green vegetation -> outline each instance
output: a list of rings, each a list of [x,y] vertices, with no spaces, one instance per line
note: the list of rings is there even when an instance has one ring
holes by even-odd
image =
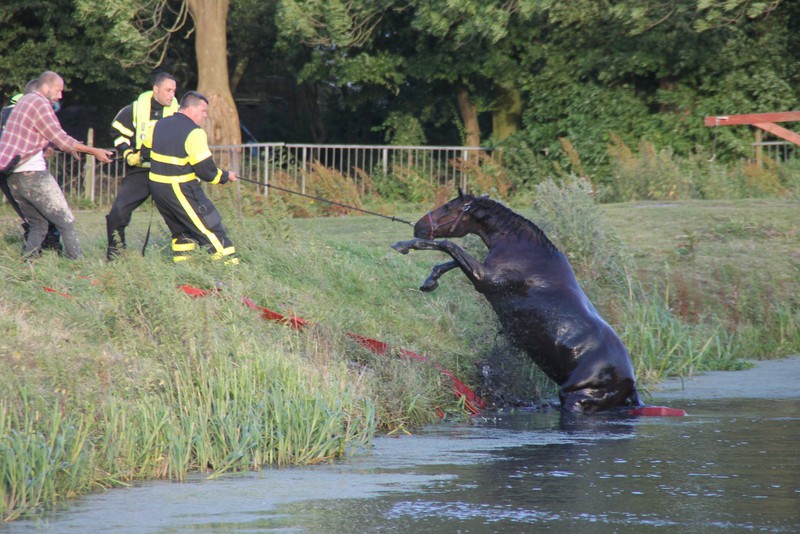
[[[266,208],[244,194],[244,205],[234,205],[235,194],[218,199],[243,264],[225,267],[200,254],[184,264],[172,265],[164,224],[155,216],[152,240],[145,258],[133,249],[122,261],[106,264],[103,212],[86,210],[77,214],[86,258],[71,262],[48,253],[28,265],[20,260],[20,232],[9,208],[2,207],[0,318],[0,472],[0,515],[6,520],[91,490],[149,478],[181,479],[194,470],[214,476],[233,470],[322,462],[368,447],[375,432],[405,432],[438,419],[438,412],[461,417],[466,413],[436,368],[393,355],[377,356],[356,345],[345,333],[354,332],[424,354],[475,387],[482,385],[478,366],[495,369],[494,384],[504,387],[504,397],[485,389],[488,400],[532,400],[553,395],[552,385],[499,338],[493,313],[462,275],[449,273],[435,292],[426,295],[415,290],[441,256],[431,253],[396,254],[388,245],[411,234],[407,226],[370,217],[289,219],[281,202]],[[570,179],[560,186],[547,181],[536,188],[535,202],[511,206],[541,225],[568,254],[582,283],[597,307],[622,335],[635,360],[639,381],[645,390],[667,375],[742,367],[744,358],[769,358],[800,352],[800,264],[796,200],[697,201],[595,205],[588,182]],[[315,323],[303,332],[265,321],[241,302],[243,296],[280,313],[297,315]],[[146,207],[137,213],[128,235],[143,237],[149,219]],[[190,298],[176,288],[186,283],[218,293],[205,298]],[[404,219],[415,220],[428,206],[393,212]],[[481,256],[483,246],[477,239],[466,238],[466,248]]]

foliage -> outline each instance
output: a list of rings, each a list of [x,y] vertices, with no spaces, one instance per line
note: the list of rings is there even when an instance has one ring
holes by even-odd
[[[384,140],[387,144],[405,146],[415,146],[424,145],[426,141],[425,134],[419,119],[411,114],[399,112],[391,112],[387,118],[381,126],[373,129],[384,132]]]
[[[704,199],[763,198],[797,197],[797,177],[791,170],[797,166],[796,162],[779,163],[769,158],[764,158],[762,166],[752,161],[729,165],[707,160],[706,154],[697,154],[681,157],[668,148],[658,150],[652,142],[640,141],[637,151],[632,150],[619,136],[611,135],[612,141],[608,149],[611,165],[610,181],[600,189],[600,199],[605,202],[613,202],[637,200],[683,200],[695,198]]]
[[[97,25],[95,19],[86,17],[73,0],[57,0],[33,3],[17,0],[6,0],[0,10],[0,93],[6,98],[20,91],[28,81],[46,70],[57,71],[65,80],[65,105],[85,104],[104,105],[128,92],[131,80],[136,80],[137,85],[145,70],[136,68],[128,70],[121,65],[119,60],[128,57],[134,50],[109,49],[100,38],[109,31],[107,25]]]

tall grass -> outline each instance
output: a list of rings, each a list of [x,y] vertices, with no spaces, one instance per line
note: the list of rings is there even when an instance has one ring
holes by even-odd
[[[171,263],[169,237],[157,216],[147,256],[138,255],[136,236],[144,236],[147,215],[137,213],[129,230],[133,248],[122,260],[106,264],[103,213],[82,211],[77,217],[86,258],[72,262],[48,253],[30,263],[21,262],[19,228],[5,223],[0,243],[0,397],[0,516],[7,520],[85,492],[149,478],[184,479],[190,471],[215,476],[234,470],[329,461],[368,446],[375,432],[404,433],[436,420],[439,414],[465,414],[436,367],[390,355],[377,357],[350,340],[345,332],[355,332],[424,354],[477,387],[498,403],[530,402],[553,394],[552,383],[501,339],[493,312],[460,273],[446,274],[436,292],[424,295],[415,289],[443,255],[394,253],[387,245],[411,235],[409,227],[362,218],[290,221],[287,203],[223,190],[217,201],[243,263],[227,267],[199,253],[180,265]],[[800,310],[789,280],[770,293],[768,278],[760,285],[746,282],[746,271],[717,270],[720,300],[696,301],[690,315],[680,303],[695,291],[689,276],[676,276],[676,269],[692,269],[691,250],[660,272],[647,274],[636,284],[636,263],[598,211],[593,190],[585,181],[546,182],[539,188],[533,217],[567,253],[586,291],[630,347],[641,383],[647,385],[671,373],[689,374],[703,369],[736,367],[736,359],[757,349],[800,352]],[[264,320],[241,303],[243,295],[281,313],[299,315],[316,324],[301,333]],[[213,297],[193,300],[175,289],[185,283],[219,292]],[[478,238],[463,241],[468,251],[482,258],[485,248]],[[748,233],[751,229],[726,223],[724,232]]]
[[[723,165],[715,162],[706,154],[699,153],[684,157],[678,156],[668,147],[659,149],[651,142],[642,139],[635,151],[627,146],[620,137],[612,134],[609,149],[611,160],[611,179],[601,193],[606,202],[616,202],[638,200],[732,199],[737,198],[796,198],[800,192],[800,182],[795,171],[800,163],[792,161],[782,165],[766,158],[761,166],[751,162]]]
[[[311,464],[335,459],[367,447],[376,431],[405,432],[434,421],[442,414],[466,414],[435,366],[369,353],[344,335],[348,330],[420,352],[465,378],[471,369],[470,340],[482,334],[456,320],[458,310],[474,313],[473,298],[464,298],[463,305],[435,297],[421,304],[416,288],[431,258],[409,259],[393,252],[383,240],[378,244],[343,246],[315,238],[299,239],[280,207],[258,217],[245,219],[237,215],[258,208],[254,203],[241,211],[224,195],[218,201],[243,259],[241,266],[224,266],[199,253],[183,265],[171,263],[168,236],[157,220],[146,257],[134,249],[111,265],[103,261],[102,213],[79,214],[85,259],[70,262],[47,252],[31,263],[21,262],[18,229],[9,227],[0,247],[3,283],[0,293],[0,351],[0,392],[3,414],[0,429],[0,517],[8,519],[93,489],[121,485],[133,480],[160,478],[180,480],[193,470],[216,476],[231,471],[272,465]],[[317,323],[301,333],[264,320],[240,302],[243,295],[284,314],[294,313]],[[194,300],[175,289],[183,283],[220,290],[217,296]],[[143,235],[145,216],[138,227],[128,231],[130,236]],[[396,237],[406,237],[407,226]],[[457,336],[469,331],[462,343]]]

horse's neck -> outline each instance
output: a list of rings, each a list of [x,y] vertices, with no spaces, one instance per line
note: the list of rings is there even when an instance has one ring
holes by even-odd
[[[532,222],[500,204],[496,203],[487,208],[489,215],[481,221],[479,227],[475,232],[484,242],[487,248],[491,249],[502,244],[526,241],[550,249],[556,249],[541,229]]]

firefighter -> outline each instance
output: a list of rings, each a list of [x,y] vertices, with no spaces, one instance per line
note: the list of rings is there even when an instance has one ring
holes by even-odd
[[[176,112],[178,107],[175,97],[177,85],[176,78],[169,73],[160,72],[154,78],[152,91],[143,92],[133,103],[122,108],[117,114],[112,124],[112,134],[118,155],[124,158],[126,163],[126,174],[116,198],[106,218],[108,243],[107,258],[110,262],[119,254],[121,248],[126,248],[125,229],[130,223],[133,211],[146,201],[150,194],[148,176],[150,165],[148,150],[142,145],[143,141],[150,133],[157,120],[170,116]]]
[[[220,170],[215,163],[208,145],[206,133],[201,127],[207,117],[209,104],[206,97],[196,91],[189,91],[182,98],[178,112],[172,116],[158,121],[145,145],[151,148],[150,189],[154,201],[171,232],[173,257],[174,262],[186,260],[198,243],[208,249],[215,259],[221,259],[230,264],[238,263],[233,243],[228,237],[219,212],[203,191],[200,180],[215,184],[223,184],[239,180],[235,172]]]

